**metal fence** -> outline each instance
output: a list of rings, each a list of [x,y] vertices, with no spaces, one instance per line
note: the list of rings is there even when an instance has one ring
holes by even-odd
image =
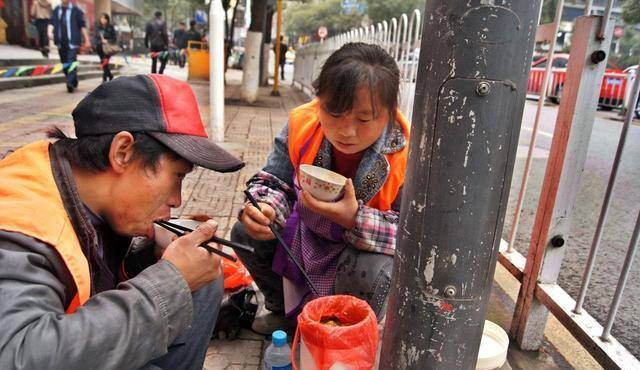
[[[606,322],[601,324],[582,308],[597,253],[600,239],[616,177],[618,165],[624,148],[638,95],[639,84],[635,81],[635,70],[628,74],[610,73],[594,77],[593,72],[581,68],[577,78],[584,80],[589,77],[594,88],[599,78],[603,78],[597,105],[612,108],[628,108],[609,182],[585,272],[582,286],[577,302],[555,283],[565,252],[559,253],[564,245],[564,239],[550,233],[549,224],[540,226],[547,229],[542,237],[546,239],[526,257],[511,248],[507,248],[508,243],[502,240],[499,261],[522,285],[513,320],[535,326],[534,330],[543,333],[546,322],[546,313],[541,320],[531,310],[532,303],[523,301],[532,298],[544,311],[549,310],[569,331],[582,346],[605,368],[619,368],[640,369],[640,362],[610,334],[640,238],[640,215],[633,231],[626,258],[620,268],[620,277]],[[410,16],[406,15],[365,28],[358,28],[318,43],[302,46],[296,52],[294,84],[312,96],[313,90],[311,85],[326,58],[345,43],[355,41],[379,44],[396,60],[401,72],[400,109],[410,120],[412,113],[423,17],[417,9]],[[565,186],[561,191],[577,192],[581,171],[584,165],[584,158],[575,157],[576,148],[569,145],[571,122],[568,127],[558,128],[561,124],[557,122],[555,136],[560,137],[552,144],[563,149],[551,150],[548,163],[567,162],[557,168],[547,168],[546,181],[551,188]],[[562,91],[568,82],[567,69],[552,69],[546,94],[550,100],[562,104]],[[578,109],[595,114],[596,105],[584,105],[588,92],[559,108],[570,121]],[[553,203],[538,207],[536,219],[557,213],[559,208],[572,212],[573,204],[567,204],[567,199],[554,198]],[[527,91],[528,95],[540,95],[546,68],[531,68]],[[532,349],[541,346],[542,336],[525,345],[521,328],[512,328],[511,335],[523,348]],[[575,183],[559,184],[559,176],[573,170]],[[556,269],[549,278],[541,266],[544,262]],[[587,134],[575,132],[587,136],[578,151],[586,152],[589,140]],[[601,27],[608,28],[612,34],[613,27],[602,21]],[[566,88],[575,88],[581,84],[574,81]],[[540,25],[539,31],[547,32],[553,28],[543,29],[545,25]],[[540,198],[548,195],[543,187]],[[575,131],[582,127],[574,123]],[[589,134],[591,127],[587,126]]]

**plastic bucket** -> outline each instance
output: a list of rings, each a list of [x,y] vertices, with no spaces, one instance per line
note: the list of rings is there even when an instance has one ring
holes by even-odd
[[[306,304],[298,318],[298,325],[294,339],[293,348],[300,339],[300,362],[302,370],[368,370],[374,368],[377,354],[379,338],[376,315],[366,302],[355,297],[344,295],[337,295],[318,298]],[[329,319],[343,326],[333,326],[325,324]],[[292,364],[295,355],[292,351]]]
[[[476,370],[485,370],[496,369],[502,367],[506,360],[507,352],[509,344],[509,338],[506,332],[498,325],[486,319],[483,332],[476,365]]]

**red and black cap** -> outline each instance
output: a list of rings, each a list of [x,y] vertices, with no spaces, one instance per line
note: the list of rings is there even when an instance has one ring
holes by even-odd
[[[113,134],[123,131],[147,133],[187,160],[197,165],[220,172],[230,172],[238,170],[245,165],[242,161],[208,139],[194,93],[188,84],[167,76],[152,74],[149,75],[124,76],[99,86],[85,97],[72,112],[77,137],[83,137],[107,134]]]

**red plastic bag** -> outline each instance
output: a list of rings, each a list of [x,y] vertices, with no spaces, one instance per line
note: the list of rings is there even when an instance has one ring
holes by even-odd
[[[337,364],[342,364],[342,368],[362,370],[374,368],[379,338],[376,315],[366,302],[353,296],[343,295],[337,295],[318,298],[307,303],[298,317],[298,325],[294,339],[293,348],[295,348],[299,337],[309,355],[311,355],[313,363],[309,367],[309,361],[304,350],[301,354],[301,363],[304,370],[314,365],[317,370],[328,370]],[[339,323],[343,326],[333,326],[322,323],[331,320]],[[294,363],[294,353],[292,352],[292,363]]]
[[[226,259],[222,259],[223,272],[224,278],[224,290],[233,290],[249,285],[253,280],[248,271],[241,261],[233,262]]]

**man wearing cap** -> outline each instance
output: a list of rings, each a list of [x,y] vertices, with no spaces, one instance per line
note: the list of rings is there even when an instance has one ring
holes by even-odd
[[[193,92],[186,83],[161,75],[142,75],[120,78],[99,86],[79,103],[72,113],[77,139],[67,138],[59,129],[53,133],[57,142],[41,141],[24,146],[0,161],[0,322],[0,369],[201,369],[222,296],[222,282],[219,257],[197,246],[213,237],[217,228],[214,220],[201,224],[194,232],[175,240],[162,251],[144,247],[154,236],[152,222],[170,217],[170,209],[180,206],[182,180],[196,165],[220,172],[236,171],[243,166],[242,162],[208,140]],[[130,243],[135,236],[145,236],[137,243]]]

